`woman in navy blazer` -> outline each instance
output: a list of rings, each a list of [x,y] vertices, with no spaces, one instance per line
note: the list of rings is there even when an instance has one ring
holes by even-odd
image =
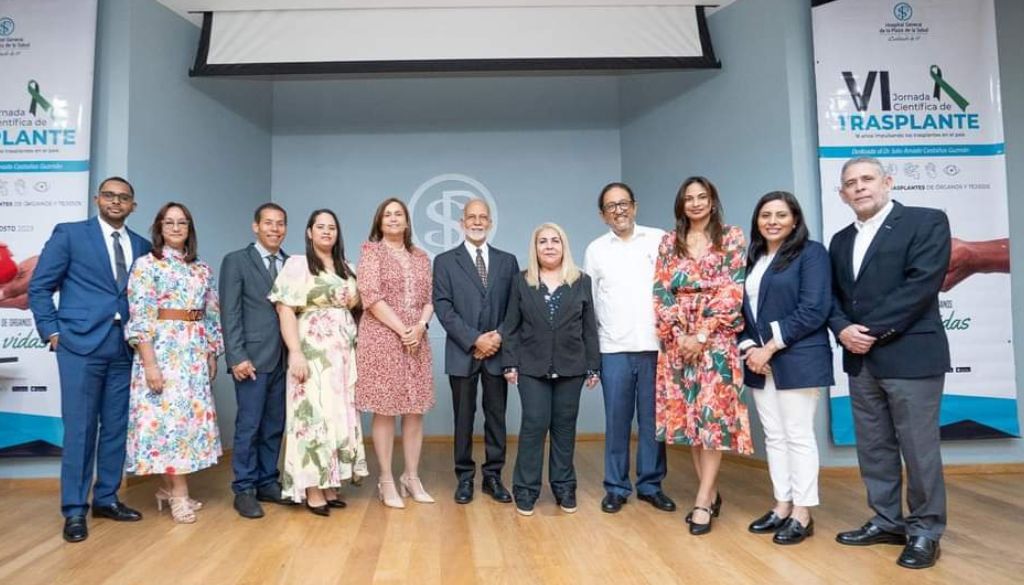
[[[808,232],[798,200],[788,192],[776,191],[763,195],[753,213],[743,309],[745,328],[739,342],[745,365],[744,382],[753,392],[764,432],[767,457],[776,504],[773,509],[750,524],[749,531],[756,533],[774,533],[773,541],[778,544],[797,544],[814,532],[809,508],[818,504],[817,480],[819,463],[814,428],[814,416],[820,388],[833,385],[832,357],[826,322],[831,304],[831,273],[829,256],[823,245],[808,239]]]

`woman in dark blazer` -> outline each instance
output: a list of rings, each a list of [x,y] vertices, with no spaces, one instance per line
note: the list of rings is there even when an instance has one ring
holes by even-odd
[[[600,357],[590,278],[574,265],[564,229],[555,224],[545,223],[535,229],[532,236],[527,269],[514,278],[503,328],[502,359],[507,382],[518,385],[522,411],[517,457],[513,477],[513,490],[517,511],[524,516],[532,515],[541,487],[545,438],[550,430],[549,480],[556,502],[565,513],[576,512],[576,479],[573,461],[577,420],[582,385],[593,388],[599,379]]]
[[[819,463],[814,427],[814,416],[820,389],[833,384],[832,357],[826,322],[831,303],[831,273],[829,256],[823,245],[808,239],[808,232],[799,203],[789,192],[776,191],[764,195],[757,204],[753,215],[743,307],[745,328],[739,342],[745,364],[744,383],[752,389],[765,436],[766,451],[776,504],[773,509],[750,524],[749,531],[756,533],[774,533],[773,541],[778,544],[797,544],[814,532],[809,508],[819,504],[817,484]]]

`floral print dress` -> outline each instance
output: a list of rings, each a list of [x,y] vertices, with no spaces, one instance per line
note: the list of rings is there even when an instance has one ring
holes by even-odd
[[[287,383],[284,471],[282,477],[283,496],[297,502],[304,501],[306,487],[337,488],[343,481],[368,475],[360,418],[353,401],[356,378],[356,325],[350,309],[358,304],[358,294],[354,277],[344,278],[332,272],[323,271],[314,276],[309,271],[306,256],[290,256],[276,280],[268,299],[293,308],[297,313],[299,341],[308,365],[308,376],[301,384],[289,375]]]
[[[653,293],[660,350],[658,355],[656,385],[656,436],[659,441],[698,446],[714,450],[732,450],[746,454],[753,453],[747,408],[742,399],[742,370],[736,338],[743,328],[742,303],[746,261],[744,235],[738,227],[726,226],[721,251],[710,249],[701,258],[679,257],[674,251],[675,231],[662,238],[656,263]],[[710,332],[706,349],[695,363],[685,363],[678,347],[678,337],[708,330],[708,321],[717,320],[717,327]]]
[[[156,393],[149,389],[139,353],[134,357],[130,390],[126,467],[128,472],[139,475],[191,473],[214,465],[222,451],[207,358],[210,353],[221,354],[224,348],[219,315],[219,303],[212,268],[202,260],[185,263],[181,252],[165,246],[162,260],[148,253],[134,263],[127,285],[130,315],[126,328],[126,339],[133,345],[143,341],[152,345],[164,382],[163,392]],[[158,309],[201,309],[205,311],[204,318],[198,321],[158,320]]]

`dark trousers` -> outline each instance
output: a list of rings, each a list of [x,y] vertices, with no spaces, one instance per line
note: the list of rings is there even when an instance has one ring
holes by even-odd
[[[856,445],[861,475],[866,487],[868,503],[877,515],[870,521],[883,530],[939,540],[946,526],[946,498],[940,448],[939,411],[945,376],[915,379],[875,378],[864,367],[858,376],[850,376],[850,393],[855,426]],[[902,507],[902,481],[901,454],[906,466],[908,515],[904,518]]]
[[[270,372],[257,373],[256,378],[235,382],[237,406],[232,462],[234,477],[231,488],[235,493],[276,483],[279,475],[278,463],[285,424],[286,398],[286,367],[282,366]]]
[[[507,383],[503,376],[490,374],[481,368],[479,372],[468,377],[456,376],[449,376],[452,394],[455,427],[454,458],[456,475],[459,481],[472,481],[475,474],[475,463],[473,459],[473,435],[477,402],[478,379],[483,387],[482,406],[484,412],[485,452],[485,461],[482,467],[482,475],[500,477],[505,460],[506,448],[506,423]]]
[[[61,383],[61,408],[64,431],[61,467],[61,507],[64,517],[84,515],[89,508],[88,501],[90,486],[93,490],[92,505],[105,506],[116,502],[124,468],[132,360],[132,350],[125,342],[123,328],[119,325],[113,327],[99,347],[89,355],[79,355],[66,350],[58,343],[56,354]],[[93,482],[94,462],[96,471],[94,487]]]
[[[665,443],[657,441],[655,437],[655,379],[657,352],[640,352],[602,353],[601,378],[606,420],[604,490],[609,493],[628,496],[632,490],[629,474],[630,470],[630,443],[633,419],[635,412],[638,428],[638,440],[636,460],[636,488],[638,493],[646,495],[661,491],[661,483],[666,474],[666,462]]]
[[[518,451],[513,478],[513,488],[517,499],[528,498],[534,500],[539,496],[542,481],[544,442],[550,430],[551,437],[548,464],[548,478],[553,492],[557,494],[572,492],[576,490],[576,478],[573,460],[574,455],[577,419],[584,376],[550,379],[533,377],[520,374],[518,382],[522,411],[522,419],[519,436]]]

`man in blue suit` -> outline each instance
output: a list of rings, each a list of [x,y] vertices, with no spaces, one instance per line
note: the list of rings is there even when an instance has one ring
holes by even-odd
[[[842,167],[840,196],[856,213],[856,221],[833,236],[829,249],[832,263],[834,305],[828,324],[843,347],[843,369],[848,374],[860,470],[874,516],[859,529],[837,534],[837,541],[846,545],[904,544],[898,565],[917,570],[933,566],[940,555],[939,541],[946,527],[946,498],[940,448],[939,414],[945,375],[950,366],[949,347],[937,300],[950,258],[950,227],[945,213],[935,209],[903,206],[889,197],[894,180],[874,158],[854,158]],[[906,468],[908,514],[904,517],[902,501],[902,465]]]
[[[434,263],[433,302],[438,319],[446,331],[445,370],[449,377],[452,390],[455,425],[454,459],[458,485],[453,498],[460,504],[469,503],[473,497],[475,466],[472,456],[473,436],[478,380],[483,387],[482,403],[485,416],[485,462],[482,467],[483,477],[482,490],[498,502],[511,503],[512,497],[500,480],[506,452],[506,425],[507,383],[503,376],[499,352],[503,335],[497,330],[504,319],[513,278],[520,270],[515,256],[488,245],[486,241],[491,225],[490,209],[483,200],[473,199],[464,206],[462,224],[466,240],[462,245],[438,255]]]
[[[150,251],[150,242],[125,227],[124,222],[136,207],[133,187],[123,178],[113,176],[101,182],[95,199],[99,215],[84,221],[58,224],[43,249],[29,286],[29,302],[40,336],[56,353],[61,383],[62,416],[64,429],[61,475],[61,505],[65,523],[63,535],[67,542],[80,542],[89,536],[85,516],[90,486],[93,492],[92,515],[120,521],[139,521],[142,515],[117,500],[125,458],[132,351],[125,341],[123,322],[129,318],[126,286],[132,261]],[[53,294],[60,292],[60,306],[54,306]],[[96,482],[92,486],[94,463],[96,467]]]

